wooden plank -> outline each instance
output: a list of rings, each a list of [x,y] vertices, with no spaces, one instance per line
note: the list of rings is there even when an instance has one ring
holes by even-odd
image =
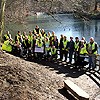
[[[69,80],[64,80],[64,87],[68,90],[76,97],[80,100],[89,100],[89,95],[75,84],[71,81]]]

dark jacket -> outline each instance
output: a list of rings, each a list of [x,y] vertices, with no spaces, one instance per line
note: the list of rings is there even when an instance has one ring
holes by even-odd
[[[74,52],[75,46],[75,44],[73,40],[71,41],[69,41],[68,44],[68,48],[69,52]]]
[[[63,38],[60,39],[59,49],[62,49],[63,47]]]

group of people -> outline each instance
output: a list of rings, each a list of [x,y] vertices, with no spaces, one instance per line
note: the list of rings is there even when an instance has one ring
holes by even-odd
[[[11,35],[8,30],[3,38],[4,40],[4,42],[2,46],[2,50],[6,50],[5,51],[13,54],[17,56],[19,56],[31,58],[31,57],[36,58],[40,60],[43,58],[50,61],[53,60],[57,60],[58,54],[58,50],[60,54],[60,59],[58,60],[63,60],[70,64],[72,64],[73,54],[74,56],[74,62],[75,66],[82,65],[84,64],[85,55],[88,55],[89,57],[89,68],[95,68],[96,66],[96,55],[98,50],[98,46],[96,42],[95,42],[93,37],[91,37],[89,42],[87,42],[83,36],[81,40],[80,41],[78,37],[75,37],[75,41],[74,42],[72,35],[68,41],[67,37],[61,34],[60,40],[58,43],[58,39],[55,33],[56,32],[49,33],[51,32],[46,33],[44,29],[40,29],[38,25],[36,25],[35,29],[33,31],[29,31],[29,32],[27,35],[26,32],[23,32],[22,35],[20,31],[19,30],[15,36],[15,39],[12,39]],[[69,63],[68,60],[68,54],[69,56]]]

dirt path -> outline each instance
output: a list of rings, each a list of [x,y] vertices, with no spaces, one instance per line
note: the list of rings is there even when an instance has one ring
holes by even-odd
[[[3,53],[0,51],[0,92],[0,100],[75,100],[75,98],[66,91],[63,87],[64,86],[63,81],[65,79],[69,79],[71,80],[84,90],[90,95],[90,100],[99,100],[100,88],[100,71],[92,71],[88,72],[85,70],[80,70],[80,71],[69,66],[66,66],[66,64],[59,62],[53,62],[55,63],[44,61],[38,61],[34,60],[30,62],[31,61],[26,61],[20,58],[16,57],[15,57],[12,55]]]

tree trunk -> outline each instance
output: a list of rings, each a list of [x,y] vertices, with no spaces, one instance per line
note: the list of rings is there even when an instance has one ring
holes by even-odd
[[[94,11],[98,10],[97,9],[97,6],[98,2],[95,0],[95,6]]]
[[[5,11],[6,0],[2,0],[1,3],[1,24],[0,37],[0,43],[1,45],[3,31],[4,31],[4,17],[5,13],[4,15]]]

